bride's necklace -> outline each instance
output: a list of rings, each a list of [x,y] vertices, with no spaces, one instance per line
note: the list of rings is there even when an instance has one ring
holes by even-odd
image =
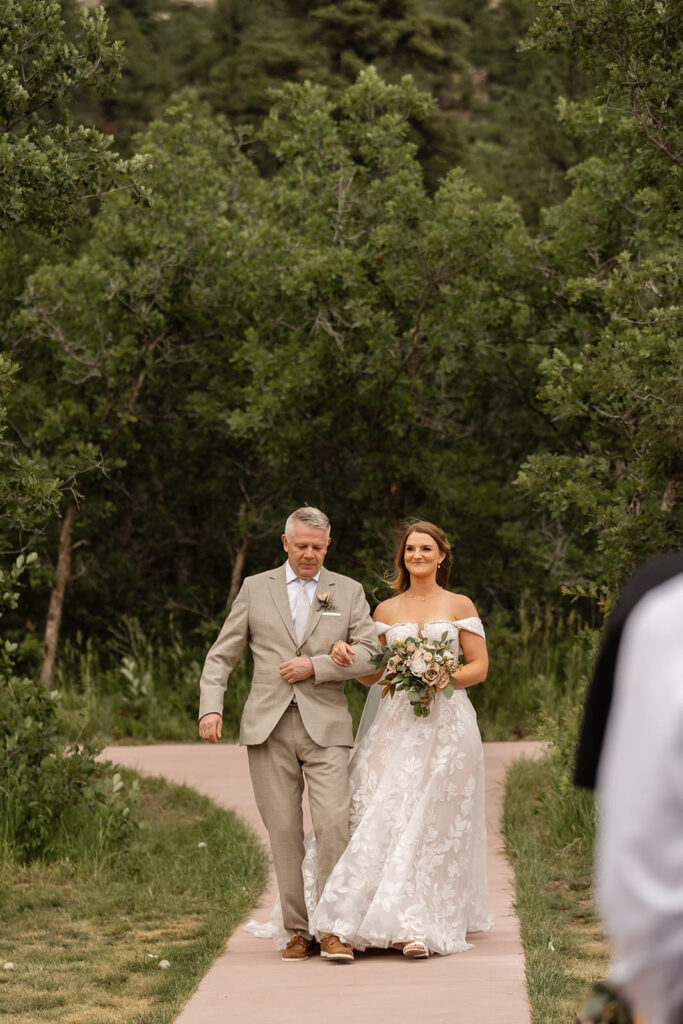
[[[409,593],[408,591],[404,592],[404,596],[412,600],[420,602],[424,602],[432,599],[442,592],[443,588],[439,588],[431,593],[423,597],[416,596]]]

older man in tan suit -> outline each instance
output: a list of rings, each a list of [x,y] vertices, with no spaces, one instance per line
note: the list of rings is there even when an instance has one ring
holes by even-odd
[[[254,669],[250,693],[241,719],[240,742],[248,748],[251,777],[258,808],[269,835],[285,925],[292,935],[281,957],[292,962],[308,959],[312,942],[304,896],[302,865],[304,855],[302,797],[305,776],[318,853],[319,893],[347,843],[349,810],[348,757],[353,741],[352,724],[344,692],[344,680],[373,671],[369,658],[379,650],[375,629],[361,585],[347,577],[327,571],[322,565],[330,542],[330,522],[322,511],[306,506],[289,516],[282,539],[288,562],[278,568],[246,579],[214,645],[207,655],[201,679],[199,736],[212,743],[220,739],[223,701],[228,678],[248,642],[253,653]],[[321,956],[333,960],[354,960],[352,947],[331,935],[321,939]],[[328,656],[333,643],[340,639],[350,643],[357,654],[353,666],[340,667]]]

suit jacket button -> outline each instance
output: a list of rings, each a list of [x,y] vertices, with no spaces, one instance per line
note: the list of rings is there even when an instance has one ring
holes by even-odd
[[[301,656],[301,650],[297,650],[296,652],[296,656],[299,657]]]

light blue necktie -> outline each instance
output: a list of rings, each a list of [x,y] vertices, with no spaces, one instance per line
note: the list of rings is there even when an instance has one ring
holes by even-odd
[[[295,630],[298,644],[301,645],[305,632],[310,612],[310,604],[305,591],[305,581],[299,578],[295,607]]]

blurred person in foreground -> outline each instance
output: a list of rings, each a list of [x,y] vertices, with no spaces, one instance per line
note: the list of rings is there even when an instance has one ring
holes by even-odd
[[[616,991],[608,1010],[610,990],[605,988],[605,1007],[584,1019],[608,1021],[625,1019],[619,996],[634,1009],[641,1024],[683,1024],[683,552],[662,557],[640,569],[626,586],[608,622],[587,699],[576,764],[575,783],[597,790],[599,816],[597,838],[596,879],[597,898],[614,953],[610,979]]]

